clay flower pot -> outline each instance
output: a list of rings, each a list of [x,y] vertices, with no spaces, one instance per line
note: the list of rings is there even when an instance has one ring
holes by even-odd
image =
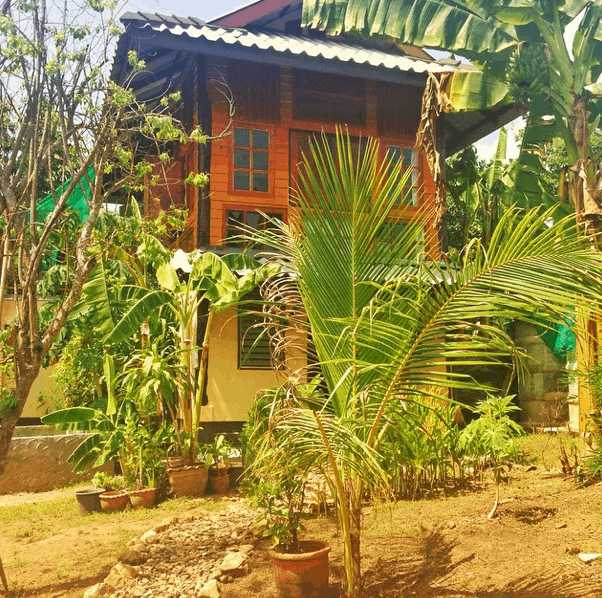
[[[167,472],[170,486],[176,497],[187,496],[202,496],[205,492],[208,476],[208,471],[203,464],[193,465],[168,469]]]
[[[131,504],[134,509],[143,508],[149,508],[153,507],[156,501],[157,493],[157,488],[146,488],[138,490],[132,490],[128,491],[129,499]]]
[[[77,490],[75,493],[78,504],[80,514],[83,515],[95,512],[101,512],[100,495],[106,491],[104,488],[86,488],[81,490]]]
[[[129,503],[129,497],[127,491],[123,490],[114,490],[116,491],[103,492],[100,496],[100,503],[103,512],[117,512],[125,509]]]
[[[321,598],[328,587],[329,570],[328,554],[331,549],[328,545],[320,541],[300,541],[299,545],[301,552],[296,554],[282,553],[272,549],[270,553],[275,575],[280,598]]]
[[[209,481],[212,492],[216,494],[225,494],[228,492],[230,484],[230,479],[227,468],[211,468],[210,471]]]

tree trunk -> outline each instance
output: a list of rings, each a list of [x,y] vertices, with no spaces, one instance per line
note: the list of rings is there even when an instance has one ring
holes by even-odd
[[[41,365],[41,361],[36,364],[30,364],[23,370],[16,383],[13,393],[18,403],[2,415],[0,422],[0,479],[4,472],[6,460],[15,428],[25,406],[31,388],[40,371]]]
[[[360,493],[358,493],[352,484],[347,484],[348,512],[349,521],[342,527],[346,536],[344,543],[344,559],[346,576],[343,589],[343,595],[347,598],[361,598],[363,594],[361,570],[361,520],[362,518]]]

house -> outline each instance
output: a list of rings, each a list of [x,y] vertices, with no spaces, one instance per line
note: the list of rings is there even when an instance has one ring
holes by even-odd
[[[190,129],[198,124],[212,139],[205,145],[193,143],[178,147],[173,160],[165,166],[157,160],[158,185],[145,191],[144,204],[150,214],[173,205],[188,209],[187,226],[177,245],[187,251],[202,247],[227,252],[238,224],[262,228],[267,224],[258,211],[286,221],[289,215],[289,196],[301,157],[312,137],[323,132],[332,140],[337,126],[344,126],[352,138],[379,137],[382,152],[412,172],[406,202],[399,208],[409,221],[419,205],[434,201],[434,182],[424,157],[414,147],[421,110],[421,98],[428,75],[465,67],[452,61],[438,62],[422,49],[378,40],[365,40],[347,35],[333,38],[301,28],[301,0],[259,0],[208,23],[193,17],[184,18],[130,11],[121,17],[126,30],[119,41],[112,76],[120,84],[131,74],[126,54],[134,49],[147,68],[134,77],[131,85],[139,101],[157,103],[166,93],[182,92],[177,116]],[[207,406],[202,419],[235,427],[243,421],[258,389],[278,384],[283,380],[271,371],[267,344],[256,346],[248,358],[244,357],[253,341],[244,320],[229,313],[218,316],[212,336]],[[439,121],[439,150],[442,160],[512,120],[516,115],[513,107],[503,106],[484,111],[443,115]],[[423,222],[425,249],[434,255],[439,247],[434,222]],[[209,185],[201,190],[184,182],[189,172],[209,172]]]

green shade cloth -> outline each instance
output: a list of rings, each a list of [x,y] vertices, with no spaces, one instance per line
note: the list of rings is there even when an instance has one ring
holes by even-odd
[[[67,206],[75,210],[79,216],[80,222],[85,222],[89,215],[88,201],[91,197],[91,192],[86,177],[82,177],[81,181],[68,198],[67,202]],[[38,202],[37,211],[38,221],[42,221],[51,213],[55,206],[53,196],[49,195]],[[59,197],[70,184],[70,179],[57,188],[56,193]],[[94,183],[95,173],[92,164],[88,169],[88,177],[92,185]]]
[[[563,359],[567,357],[567,352],[571,351],[575,351],[576,345],[576,340],[575,335],[569,326],[565,325],[549,324],[549,328],[537,327],[537,331],[546,344],[558,358]]]

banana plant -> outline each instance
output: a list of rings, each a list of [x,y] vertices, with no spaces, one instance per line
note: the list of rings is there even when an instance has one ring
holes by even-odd
[[[192,463],[196,456],[196,443],[201,421],[201,409],[207,386],[210,340],[213,318],[216,313],[230,309],[242,301],[244,297],[264,280],[278,273],[281,267],[276,264],[261,264],[250,256],[241,254],[229,254],[221,257],[211,252],[198,252],[190,255],[192,269],[186,281],[181,281],[174,266],[168,262],[157,267],[156,278],[162,290],[152,290],[142,287],[131,287],[128,292],[133,299],[131,306],[104,339],[105,345],[110,346],[132,337],[151,314],[163,308],[169,309],[177,323],[176,337],[179,345],[177,351],[180,362],[181,379],[178,388],[175,424],[178,428],[179,452]],[[197,345],[199,326],[198,315],[202,304],[207,306],[200,351]],[[244,272],[240,277],[234,272],[240,270]]]
[[[566,190],[564,197],[573,206],[582,227],[602,248],[602,166],[590,143],[591,132],[599,127],[602,105],[602,95],[591,90],[602,73],[602,0],[494,0],[486,2],[471,0],[303,0],[302,25],[326,31],[330,34],[357,33],[366,36],[381,36],[417,46],[449,51],[473,61],[479,68],[473,71],[464,70],[446,73],[440,77],[443,110],[456,111],[478,110],[515,103],[528,118],[529,125],[538,128],[536,136],[542,141],[541,133],[562,139],[568,156],[568,164],[561,174],[561,189]],[[541,146],[539,142],[523,147],[521,158],[525,179],[516,178],[517,192],[524,192],[528,189],[537,193],[541,176],[541,164],[538,153]]]

